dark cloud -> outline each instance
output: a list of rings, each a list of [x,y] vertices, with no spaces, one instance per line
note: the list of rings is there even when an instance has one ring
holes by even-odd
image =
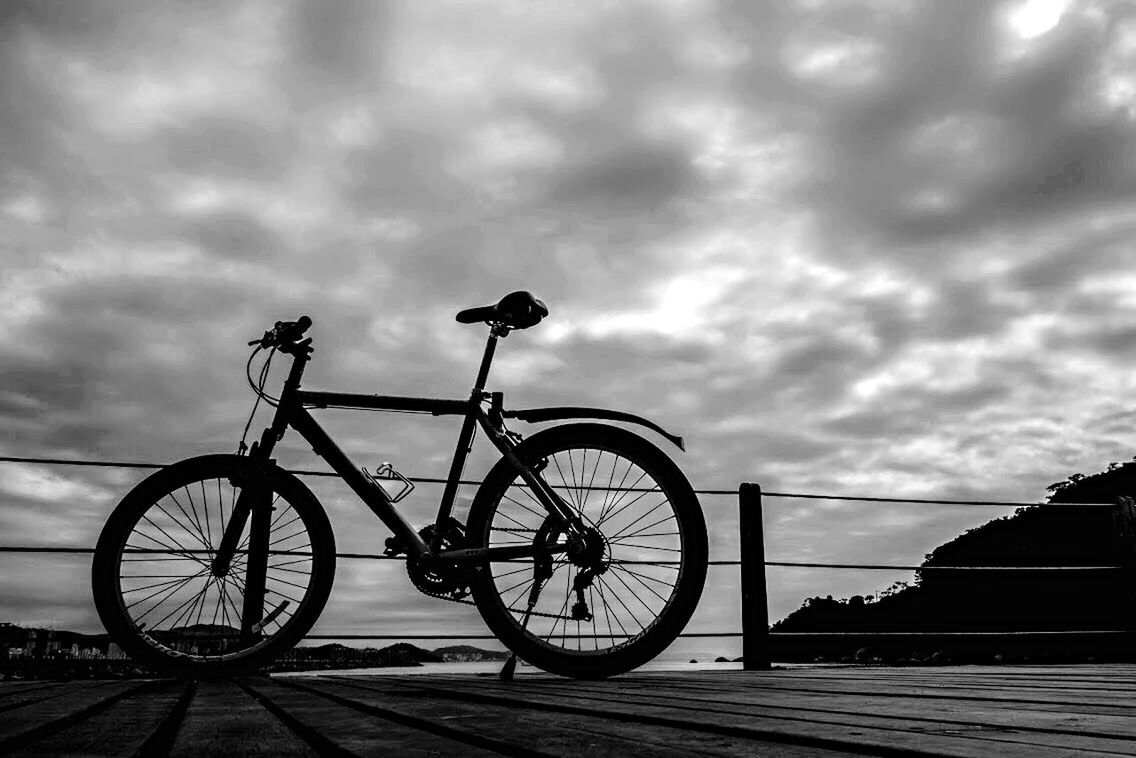
[[[267,226],[248,213],[232,211],[205,215],[185,222],[178,236],[213,257],[230,260],[261,258],[286,251],[288,243]]]
[[[484,329],[453,323],[458,308],[494,302],[509,289],[530,289],[550,303],[549,321],[502,344],[492,380],[515,407],[580,403],[643,413],[688,439],[687,454],[672,450],[697,486],[729,488],[746,478],[771,489],[960,497],[1041,497],[1044,484],[1123,453],[1125,403],[1111,378],[1130,356],[1134,325],[1125,279],[1130,275],[1131,128],[1124,106],[1094,100],[1102,70],[1124,68],[1117,20],[1095,22],[1076,5],[1058,27],[1031,42],[1007,37],[998,3],[746,2],[711,4],[434,6],[402,3],[8,3],[0,13],[0,289],[11,311],[0,330],[0,417],[9,453],[164,460],[233,447],[252,400],[243,381],[244,343],[277,320],[310,313],[317,347],[307,386],[390,394],[465,397],[484,343]],[[773,510],[784,557],[886,555],[905,560],[984,518],[822,501]],[[467,610],[423,603],[391,567],[343,566],[321,631],[479,624]],[[444,474],[457,430],[451,420],[324,412],[319,418],[350,453],[370,465],[389,458],[413,474]],[[73,541],[91,541],[115,499],[144,473],[67,470],[63,485],[105,494],[75,511],[63,495],[40,508],[54,522],[74,521]],[[2,614],[29,614],[34,603],[93,625],[84,582],[61,569],[30,589],[4,584]],[[385,533],[339,484],[312,481],[333,519],[342,549],[370,553]],[[788,610],[802,595],[873,589],[866,579],[782,576],[773,603]],[[706,497],[715,550],[736,551],[736,501]],[[42,534],[34,502],[8,491],[13,503],[0,517],[12,541]],[[699,613],[704,628],[728,626],[728,581]],[[319,468],[303,441],[287,436],[279,451],[287,464]],[[407,513],[425,523],[436,498],[418,491]],[[494,457],[480,446],[469,471],[483,473]],[[71,583],[56,600],[51,583]]]
[[[583,209],[598,216],[635,217],[660,209],[666,202],[698,193],[697,175],[691,166],[689,154],[680,146],[632,143],[608,154],[593,154],[585,165],[574,165],[562,171],[550,190],[549,199],[554,204],[563,204],[569,209]]]
[[[444,136],[428,128],[391,130],[377,144],[344,154],[338,183],[349,207],[362,215],[386,215],[403,213],[424,214],[431,220],[445,220],[445,215],[463,212],[475,199],[471,189],[446,170],[445,163],[449,147]]]
[[[387,44],[392,24],[393,4],[384,0],[341,0],[330,13],[326,4],[317,0],[301,0],[291,4],[285,23],[285,41],[288,51],[288,76],[284,84],[298,106],[304,107],[321,102],[332,102],[340,97],[360,92],[374,95],[380,85]]]
[[[154,138],[156,149],[174,171],[190,175],[208,176],[212,179],[235,178],[258,181],[281,181],[292,165],[290,152],[294,150],[294,137],[283,124],[277,128],[266,129],[264,125],[232,118],[203,117],[170,126]]]
[[[1136,226],[1127,220],[1097,229],[1073,227],[1068,234],[1068,239],[1062,243],[1037,252],[1018,265],[1008,276],[1008,283],[1015,289],[1043,298],[1061,297],[1086,276],[1108,272],[1122,272],[1131,268],[1131,244],[1136,234]]]
[[[1041,40],[1022,42],[1030,49],[1015,61],[1009,51],[1013,42],[1003,16],[1008,3],[900,3],[890,6],[841,1],[793,9],[761,3],[732,3],[729,10],[744,26],[746,40],[762,40],[740,74],[757,100],[771,98],[793,104],[813,136],[814,180],[803,196],[822,210],[835,242],[847,228],[872,235],[898,256],[907,257],[904,244],[972,234],[983,227],[1031,220],[1133,192],[1132,161],[1116,159],[1134,147],[1125,110],[1087,110],[1084,105],[1099,88],[1100,55],[1121,31],[1086,19],[1075,6],[1057,29]],[[806,31],[820,49],[841,65],[816,58],[808,74],[793,74],[793,47],[785,42]],[[854,77],[858,63],[865,69],[861,82],[840,84],[841,77]],[[905,262],[920,268],[933,262],[923,257]]]

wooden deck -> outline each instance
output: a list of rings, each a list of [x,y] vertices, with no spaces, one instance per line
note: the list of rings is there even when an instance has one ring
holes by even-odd
[[[1136,665],[938,667],[934,668],[807,667],[761,672],[634,674],[596,684],[527,674],[506,685],[493,677],[463,675],[274,677],[201,684],[170,681],[0,682],[0,753],[94,755],[543,755],[552,756],[821,755],[1079,756],[1136,754]]]

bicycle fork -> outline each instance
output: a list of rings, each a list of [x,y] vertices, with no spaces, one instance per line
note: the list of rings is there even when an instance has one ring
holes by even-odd
[[[238,548],[238,542],[247,522],[251,520],[247,544],[244,587],[240,624],[241,644],[248,645],[266,624],[286,609],[288,601],[282,603],[265,616],[264,609],[272,511],[272,494],[262,467],[273,466],[273,461],[265,460],[246,481],[241,482],[241,491],[237,498],[220,543],[210,565],[212,575],[219,578],[227,576],[231,570]],[[250,459],[257,460],[257,446],[255,442],[250,451]]]

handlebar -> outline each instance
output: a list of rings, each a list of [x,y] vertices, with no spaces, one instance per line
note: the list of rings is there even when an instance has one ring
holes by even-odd
[[[299,341],[302,336],[312,325],[312,319],[306,315],[302,315],[294,322],[277,321],[272,330],[266,331],[262,338],[249,341],[249,346],[258,345],[263,348],[270,348],[285,349]]]

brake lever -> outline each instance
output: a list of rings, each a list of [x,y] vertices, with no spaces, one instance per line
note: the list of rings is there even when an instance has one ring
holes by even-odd
[[[248,346],[259,345],[263,348],[271,345],[275,337],[275,331],[265,331],[263,337],[259,339],[255,339],[248,342]]]

